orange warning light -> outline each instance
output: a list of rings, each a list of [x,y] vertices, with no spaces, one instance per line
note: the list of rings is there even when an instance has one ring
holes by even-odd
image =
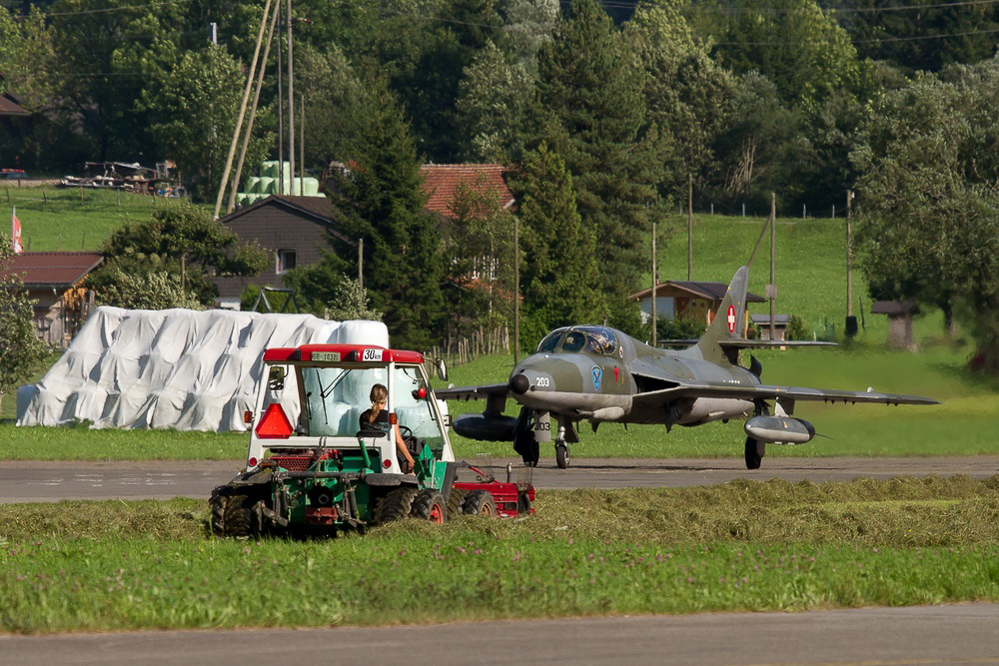
[[[293,432],[293,428],[287,416],[279,403],[272,403],[266,409],[255,430],[257,437],[263,439],[278,439],[289,438]]]

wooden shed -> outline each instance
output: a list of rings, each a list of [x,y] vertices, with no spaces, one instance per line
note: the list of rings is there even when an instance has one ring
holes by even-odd
[[[718,282],[688,281],[667,280],[656,285],[655,292],[657,316],[668,319],[682,318],[698,320],[710,324],[727,291],[728,284]],[[649,288],[631,295],[631,299],[639,301],[644,322],[651,318],[653,288]],[[762,296],[747,292],[747,304],[767,302]]]
[[[34,300],[34,319],[36,334],[39,338],[57,347],[65,348],[87,320],[94,309],[94,293],[82,285],[85,279],[102,261],[102,255],[97,252],[27,252],[13,256],[8,267],[0,273],[0,278],[5,278],[13,274],[19,276],[30,299]]]
[[[872,314],[883,314],[888,316],[887,346],[892,349],[913,349],[912,332],[912,316],[918,312],[918,306],[915,301],[907,300],[905,301],[874,301],[871,310]]]

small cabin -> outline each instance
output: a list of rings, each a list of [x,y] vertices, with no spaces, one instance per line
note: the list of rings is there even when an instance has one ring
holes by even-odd
[[[93,291],[85,286],[85,280],[103,261],[102,253],[97,252],[25,252],[12,257],[8,266],[0,272],[0,279],[16,275],[21,281],[29,299],[34,301],[34,324],[37,337],[58,348],[66,348],[85,323],[95,308]]]
[[[760,340],[771,340],[771,319],[769,314],[754,314],[749,317],[754,327],[757,331]],[[790,315],[784,314],[775,314],[773,318],[774,340],[783,342],[787,340],[787,331],[790,320]]]
[[[727,292],[728,284],[719,282],[685,281],[668,280],[657,284],[654,290],[650,288],[631,295],[631,299],[639,301],[643,322],[648,322],[652,313],[652,295],[655,291],[657,317],[668,319],[689,319],[702,321],[707,325],[711,323]],[[746,304],[767,302],[761,296],[747,292]]]

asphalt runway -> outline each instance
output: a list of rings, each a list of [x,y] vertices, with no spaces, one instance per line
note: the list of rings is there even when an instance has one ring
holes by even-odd
[[[167,631],[61,635],[49,637],[0,636],[0,663],[93,664],[120,663],[195,664],[250,664],[305,660],[321,663],[490,664],[850,664],[876,666],[903,664],[999,664],[999,604],[961,604],[941,606],[779,613],[700,614],[684,616],[620,617],[464,623],[394,627],[349,627],[306,629],[257,629],[226,631]],[[987,478],[999,473],[999,456],[932,458],[765,458],[761,470],[748,471],[738,459],[572,459],[570,469],[559,471],[549,459],[533,471],[537,489],[667,487],[717,484],[739,478],[825,481],[931,475]],[[95,463],[0,461],[0,503],[57,501],[67,499],[207,498],[212,488],[229,480],[239,470],[236,462],[170,461]],[[514,460],[496,460],[499,470]]]
[[[765,458],[761,470],[747,470],[740,459],[572,459],[567,470],[557,469],[551,460],[543,460],[533,473],[534,484],[539,490],[583,488],[672,487],[718,484],[739,478],[758,480],[778,478],[793,482],[807,479],[815,482],[844,481],[860,477],[887,478],[904,475],[922,476],[929,475],[951,476],[961,474],[976,478],[985,478],[999,474],[999,456],[895,458]],[[0,461],[0,503],[59,501],[63,499],[168,499],[179,496],[207,499],[213,487],[228,482],[239,470],[239,463],[222,461],[83,462]],[[503,481],[505,465],[516,463],[511,459],[493,461]]]
[[[0,637],[0,662],[11,664],[131,664],[144,663],[183,666],[274,663],[439,665],[446,664],[543,664],[577,666],[581,664],[707,664],[718,665],[793,664],[886,666],[900,664],[999,664],[999,604],[963,604],[943,606],[863,609],[790,613],[747,613],[509,621],[385,627],[349,627],[306,629],[259,629],[224,631],[169,631],[66,635],[53,637]]]

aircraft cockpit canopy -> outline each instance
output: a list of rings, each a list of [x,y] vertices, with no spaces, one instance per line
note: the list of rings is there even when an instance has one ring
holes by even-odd
[[[612,355],[617,352],[618,344],[615,334],[611,329],[600,326],[580,326],[568,328],[562,328],[551,332],[542,340],[537,349],[538,353],[576,353],[585,351],[589,353],[600,355]]]

